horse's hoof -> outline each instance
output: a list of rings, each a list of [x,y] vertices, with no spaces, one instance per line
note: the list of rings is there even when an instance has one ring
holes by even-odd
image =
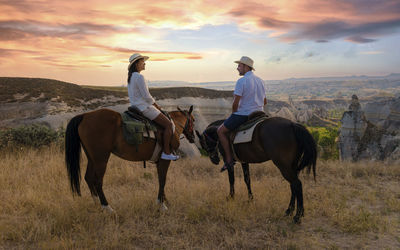
[[[292,216],[293,212],[293,210],[288,209],[287,211],[286,209],[285,216]]]
[[[234,200],[234,196],[232,195],[228,195],[226,198],[227,201],[233,201]]]
[[[295,216],[293,219],[294,224],[301,224],[301,217],[299,216]]]
[[[161,206],[161,211],[168,211],[168,207],[164,204],[166,203],[162,203]]]
[[[109,205],[105,205],[107,206],[102,205],[103,212],[104,211],[105,211],[111,214],[115,214],[115,212],[113,208]]]
[[[253,195],[251,194],[248,195],[249,202],[253,201],[254,199]]]
[[[294,223],[296,224],[300,224],[301,222],[301,217],[304,217],[304,211],[302,211],[299,213],[300,212],[296,213],[296,214],[293,218]]]
[[[158,199],[157,198],[157,202],[160,206],[160,211],[168,211],[168,208],[166,204],[164,203],[166,202],[162,202]]]

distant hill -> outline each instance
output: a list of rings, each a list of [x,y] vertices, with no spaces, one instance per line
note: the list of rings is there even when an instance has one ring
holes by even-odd
[[[39,78],[0,77],[0,103],[25,102],[31,101],[40,102],[50,101],[57,102],[64,102],[70,106],[79,106],[94,99],[100,99],[112,96],[116,98],[121,102],[128,102],[128,97],[126,88],[122,87],[114,87],[82,86],[71,83],[56,80]],[[170,88],[151,88],[149,92],[157,99],[161,99],[187,97],[192,97],[215,98],[232,97],[232,91],[220,91],[209,89],[190,87],[172,87]]]
[[[76,106],[80,105],[84,102],[94,99],[112,95],[113,96],[121,98],[127,96],[123,92],[106,90],[85,88],[75,84],[55,80],[38,78],[22,78],[0,77],[0,103],[37,101],[36,102],[54,101],[52,102],[64,102],[70,106]]]

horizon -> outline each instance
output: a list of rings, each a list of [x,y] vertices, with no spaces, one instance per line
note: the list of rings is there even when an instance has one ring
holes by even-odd
[[[283,81],[300,80],[304,79],[309,80],[307,79],[312,79],[319,80],[317,79],[336,78],[365,78],[363,77],[370,78],[383,78],[395,75],[400,77],[400,73],[393,72],[388,74],[382,75],[347,75],[331,76],[311,77],[307,77],[307,76],[299,78],[292,77],[281,79],[262,79],[263,81],[268,82],[276,82],[274,81],[280,82],[274,84],[278,84]],[[155,86],[150,86],[153,84],[160,84],[164,83],[171,84],[175,83],[178,84],[194,84],[223,83],[231,83],[235,84],[237,80],[225,81],[209,81],[193,82],[187,81],[165,80],[154,80],[156,81],[147,80],[150,88]],[[127,83],[117,83],[110,85],[98,85],[86,83],[82,84],[77,83],[54,78],[36,77],[12,76],[0,76],[4,78],[19,78],[42,79],[46,79],[64,82],[85,86],[90,86],[113,87],[123,87],[127,85]],[[181,86],[165,86],[168,87],[183,87]],[[202,87],[200,86],[194,86],[197,87]],[[159,87],[161,86],[156,86]],[[190,87],[192,86],[187,86]]]
[[[42,78],[56,79],[81,85],[118,86],[126,81],[129,56],[134,53],[150,56],[146,64],[146,70],[141,72],[149,82],[164,81],[183,81],[191,83],[235,81],[239,78],[234,61],[246,54],[255,61],[256,75],[268,81],[276,81],[294,78],[311,78],[357,76],[383,76],[398,72],[400,61],[400,3],[394,0],[372,1],[353,0],[347,1],[300,0],[295,2],[255,0],[251,2],[236,0],[228,2],[190,1],[167,1],[157,0],[150,3],[141,0],[135,1],[117,0],[112,3],[95,0],[84,1],[41,0],[35,1],[0,1],[0,76]]]

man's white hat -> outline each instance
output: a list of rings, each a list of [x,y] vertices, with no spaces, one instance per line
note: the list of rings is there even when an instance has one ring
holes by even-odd
[[[138,53],[135,53],[131,55],[129,59],[130,65],[129,63],[128,69],[129,71],[129,69],[134,62],[138,60],[143,58],[145,61],[149,59],[149,57],[147,56],[142,56],[142,55]]]
[[[252,59],[246,56],[242,56],[240,60],[238,61],[233,61],[236,63],[242,63],[250,67],[251,68],[253,69],[251,70],[255,70],[253,66],[254,63]]]

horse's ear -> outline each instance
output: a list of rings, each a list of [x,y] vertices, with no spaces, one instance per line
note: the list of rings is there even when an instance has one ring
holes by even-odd
[[[193,105],[191,105],[189,109],[189,114],[191,114],[193,110]]]
[[[181,111],[182,113],[182,111],[179,107],[178,105],[177,107],[178,111]]]

